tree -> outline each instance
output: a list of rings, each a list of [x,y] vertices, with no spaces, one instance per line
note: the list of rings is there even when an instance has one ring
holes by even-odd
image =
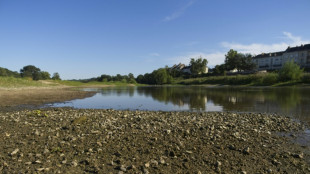
[[[252,59],[252,55],[250,54],[241,54],[241,64],[239,68],[242,70],[245,70],[250,71],[255,69],[256,68],[256,64],[254,63]]]
[[[205,72],[206,68],[208,62],[207,59],[202,59],[204,58],[200,57],[199,58],[195,60],[194,58],[191,58],[190,64],[191,68],[191,70],[190,68],[192,74],[195,75],[197,75]]]
[[[299,65],[298,65],[292,61],[288,61],[288,63],[287,61],[281,69],[280,68],[279,75],[279,79],[282,81],[296,80],[300,80],[303,74],[303,69],[300,69]]]
[[[45,71],[41,71],[41,79],[43,80],[47,80],[51,78],[49,73]]]
[[[225,65],[223,64],[219,65],[216,65],[214,68],[214,69],[213,73],[217,75],[224,74],[225,70]]]
[[[145,83],[144,76],[140,74],[140,75],[137,76],[136,81],[139,83]]]
[[[239,53],[236,51],[232,49],[228,51],[228,52],[225,56],[225,66],[226,70],[230,70],[237,69],[239,72],[243,70],[251,70],[255,69],[256,65],[252,60],[252,56],[251,54],[247,54]]]
[[[238,65],[239,67],[241,63],[240,58],[240,54],[236,51],[232,49],[231,48],[225,56],[225,67],[227,71],[232,70],[236,68],[238,69]]]
[[[155,83],[160,85],[168,83],[167,82],[167,77],[168,75],[166,69],[159,69],[157,70],[156,70],[152,73],[154,73]]]
[[[32,65],[27,65],[29,66],[24,66],[20,71],[22,77],[30,77],[34,80],[40,80],[41,76],[40,71],[42,71],[38,68]]]
[[[54,72],[52,79],[55,80],[61,80],[60,76],[58,72],[56,72],[55,74]]]

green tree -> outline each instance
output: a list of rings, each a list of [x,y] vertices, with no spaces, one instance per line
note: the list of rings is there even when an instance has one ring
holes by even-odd
[[[236,51],[232,49],[231,48],[225,56],[225,67],[227,71],[232,70],[236,68],[238,69],[238,67],[241,63],[240,58],[240,54]]]
[[[256,68],[256,64],[252,61],[252,56],[251,54],[247,54],[239,53],[236,51],[232,49],[228,51],[228,52],[225,56],[225,66],[226,70],[230,70],[237,69],[239,72],[243,70],[253,70]]]
[[[27,65],[29,66],[24,66],[20,71],[22,77],[29,77],[33,79],[34,80],[40,80],[41,76],[40,71],[42,71],[38,68],[32,65]]]
[[[254,63],[252,59],[252,55],[250,54],[242,54],[240,55],[241,57],[241,66],[240,64],[239,69],[243,70],[247,70],[250,71],[255,69],[256,68],[256,64]]]
[[[279,79],[282,81],[299,80],[302,78],[304,69],[299,68],[301,67],[292,61],[289,61],[284,64],[284,66],[280,69],[279,74]]]
[[[172,80],[172,78],[167,71],[167,69],[165,68],[161,68],[159,69],[152,72],[154,73],[152,73],[154,78],[155,84],[161,85],[163,84],[167,84],[172,82],[171,78]]]
[[[202,59],[204,58],[200,57],[199,58],[195,60],[194,58],[191,58],[190,64],[191,68],[191,70],[190,68],[192,74],[195,75],[197,75],[205,72],[206,68],[208,62],[207,59]]]
[[[51,74],[45,71],[41,71],[41,79],[43,80],[47,80],[51,78],[50,75]]]
[[[60,76],[58,72],[56,72],[55,74],[54,72],[52,79],[55,80],[61,80]]]
[[[225,70],[225,65],[223,64],[219,65],[216,65],[214,68],[214,69],[213,73],[217,75],[219,75],[224,74]]]

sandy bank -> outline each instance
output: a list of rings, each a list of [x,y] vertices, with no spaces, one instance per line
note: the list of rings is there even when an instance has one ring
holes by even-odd
[[[68,101],[70,100],[83,98],[88,97],[94,95],[94,93],[93,92],[89,92],[77,90],[64,86],[60,86],[62,87],[36,87],[18,88],[0,89],[0,107],[12,107],[22,105],[40,105],[48,103],[59,102]]]

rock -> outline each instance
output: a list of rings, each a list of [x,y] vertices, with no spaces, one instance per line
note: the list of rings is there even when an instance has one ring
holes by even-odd
[[[236,150],[235,146],[233,145],[229,145],[229,149],[232,150]]]
[[[186,153],[190,154],[194,153],[191,151],[186,151]]]
[[[127,170],[126,166],[125,165],[121,165],[120,168],[121,171],[126,172]]]
[[[25,162],[26,165],[28,165],[32,164],[32,162]]]
[[[71,164],[72,166],[76,167],[78,165],[77,161],[72,161]]]
[[[16,155],[19,151],[18,147],[17,149],[16,149],[12,152],[10,154],[11,156]]]
[[[161,164],[165,164],[165,159],[162,157],[160,157],[159,163]]]
[[[298,158],[303,159],[304,155],[305,154],[302,153],[298,154],[293,154],[294,159],[295,158]]]
[[[171,130],[165,130],[166,133],[169,134],[171,133]]]
[[[251,148],[247,147],[245,148],[244,148],[242,152],[247,155],[250,154],[250,149]]]
[[[97,142],[97,145],[101,147],[102,147],[102,143],[101,142]]]
[[[50,152],[48,149],[44,149],[44,152],[42,153],[46,154]]]
[[[40,171],[38,172],[45,170],[45,168],[39,168],[35,170],[38,171]]]
[[[148,161],[147,164],[146,162],[144,166],[147,168],[151,167],[150,166],[150,163]]]
[[[219,161],[217,161],[215,165],[217,167],[219,167],[223,164]]]
[[[40,164],[43,163],[39,160],[37,160],[33,163],[36,164]]]

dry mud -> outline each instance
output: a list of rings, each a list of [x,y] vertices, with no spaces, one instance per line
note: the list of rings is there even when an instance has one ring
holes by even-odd
[[[95,94],[94,92],[89,92],[78,90],[74,90],[71,88],[44,88],[41,87],[37,88],[30,88],[12,89],[6,90],[0,89],[0,110],[15,110],[19,107],[23,105],[25,105],[32,106],[37,105],[37,106],[49,103],[69,101],[75,99],[80,99],[84,98],[89,97]]]
[[[290,136],[280,136],[279,132],[296,133],[304,130],[305,126],[288,118],[275,115],[244,113],[224,113],[162,112],[133,111],[97,110],[80,110],[68,108],[49,108],[42,110],[28,110],[5,112],[0,112],[0,173],[145,173],[274,173],[310,173],[309,158],[309,146],[303,146],[293,143]]]

